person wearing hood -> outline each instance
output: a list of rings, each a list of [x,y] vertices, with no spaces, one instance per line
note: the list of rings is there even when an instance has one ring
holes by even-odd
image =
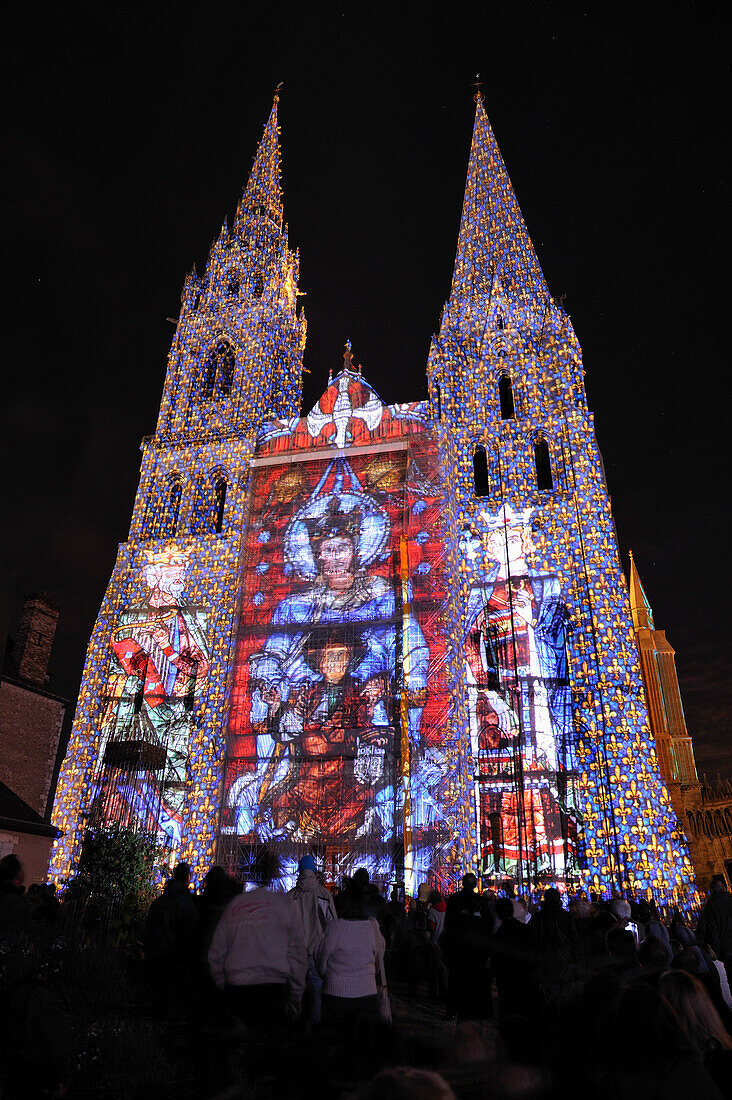
[[[300,860],[298,868],[298,878],[295,886],[288,895],[300,912],[308,959],[307,979],[303,1005],[304,1016],[316,1025],[320,1023],[323,981],[314,964],[314,951],[328,923],[336,919],[336,911],[333,898],[329,890],[318,882],[315,862],[312,856],[306,855]]]

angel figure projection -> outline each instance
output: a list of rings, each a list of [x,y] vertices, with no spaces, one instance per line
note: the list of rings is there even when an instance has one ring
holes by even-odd
[[[188,555],[171,544],[158,551],[147,552],[142,575],[148,594],[122,611],[110,641],[112,667],[102,719],[101,773],[97,780],[92,819],[157,830],[174,849],[180,844],[186,768],[192,712],[209,673],[206,614],[182,600]]]
[[[239,776],[229,791],[229,805],[236,807],[237,835],[347,849],[354,844],[364,852],[383,851],[368,865],[372,873],[386,873],[386,843],[392,832],[396,797],[394,756],[400,745],[400,718],[394,695],[400,690],[408,692],[410,733],[418,737],[421,712],[420,701],[426,689],[429,652],[418,623],[398,605],[391,559],[389,516],[374,494],[365,492],[350,464],[342,457],[329,462],[313,492],[284,529],[283,552],[287,572],[299,580],[273,610],[268,634],[260,651],[250,655],[250,727],[256,735],[256,768]],[[398,663],[404,686],[396,683],[398,646],[410,659]]]
[[[566,649],[570,620],[557,577],[537,570],[530,564],[534,555],[529,509],[518,513],[505,506],[494,516],[482,514],[488,528],[481,554],[479,539],[465,537],[465,552],[476,570],[484,570],[484,579],[469,590],[464,648],[468,677],[472,751],[478,766],[479,813],[484,873],[499,878],[517,878],[521,885],[561,878],[576,868],[577,832],[571,698]]]

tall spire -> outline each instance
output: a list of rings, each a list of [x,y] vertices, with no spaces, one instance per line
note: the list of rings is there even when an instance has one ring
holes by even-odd
[[[476,93],[476,112],[451,296],[489,296],[495,278],[500,278],[506,292],[526,306],[543,309],[549,294],[546,283],[514,192],[513,187],[484,108],[482,93]]]
[[[636,630],[643,629],[654,629],[653,613],[638,573],[632,552],[630,551],[629,595],[634,626]]]
[[[283,218],[282,192],[280,182],[280,156],[278,115],[279,85],[275,94],[272,108],[261,138],[246,187],[238,206],[234,226],[234,232],[243,232],[247,221],[251,218],[264,215],[281,231]]]

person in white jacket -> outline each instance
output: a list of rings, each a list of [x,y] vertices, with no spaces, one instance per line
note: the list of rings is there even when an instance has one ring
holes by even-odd
[[[306,989],[303,1005],[304,1017],[316,1025],[320,1023],[323,982],[314,963],[314,951],[328,923],[336,920],[336,912],[333,898],[329,890],[320,884],[316,875],[316,865],[312,856],[307,855],[300,858],[298,878],[295,887],[287,894],[300,911],[308,958]]]
[[[227,905],[216,928],[208,954],[208,962],[213,981],[225,993],[232,1012],[246,1023],[258,1027],[283,1022],[289,1010],[298,1010],[304,989],[307,964],[307,953],[300,912],[287,896],[262,887],[237,896]]]
[[[338,919],[328,923],[314,953],[315,964],[324,981],[323,998],[323,1023],[338,1028],[347,1026],[362,1016],[379,1017],[380,1009],[377,988],[377,966],[384,955],[385,943],[377,921],[368,919],[357,904],[352,902],[348,910]]]

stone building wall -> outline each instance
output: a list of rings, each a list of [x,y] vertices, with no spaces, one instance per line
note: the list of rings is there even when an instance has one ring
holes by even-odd
[[[65,702],[56,696],[4,678],[0,686],[0,779],[40,815],[45,819],[65,710]]]

